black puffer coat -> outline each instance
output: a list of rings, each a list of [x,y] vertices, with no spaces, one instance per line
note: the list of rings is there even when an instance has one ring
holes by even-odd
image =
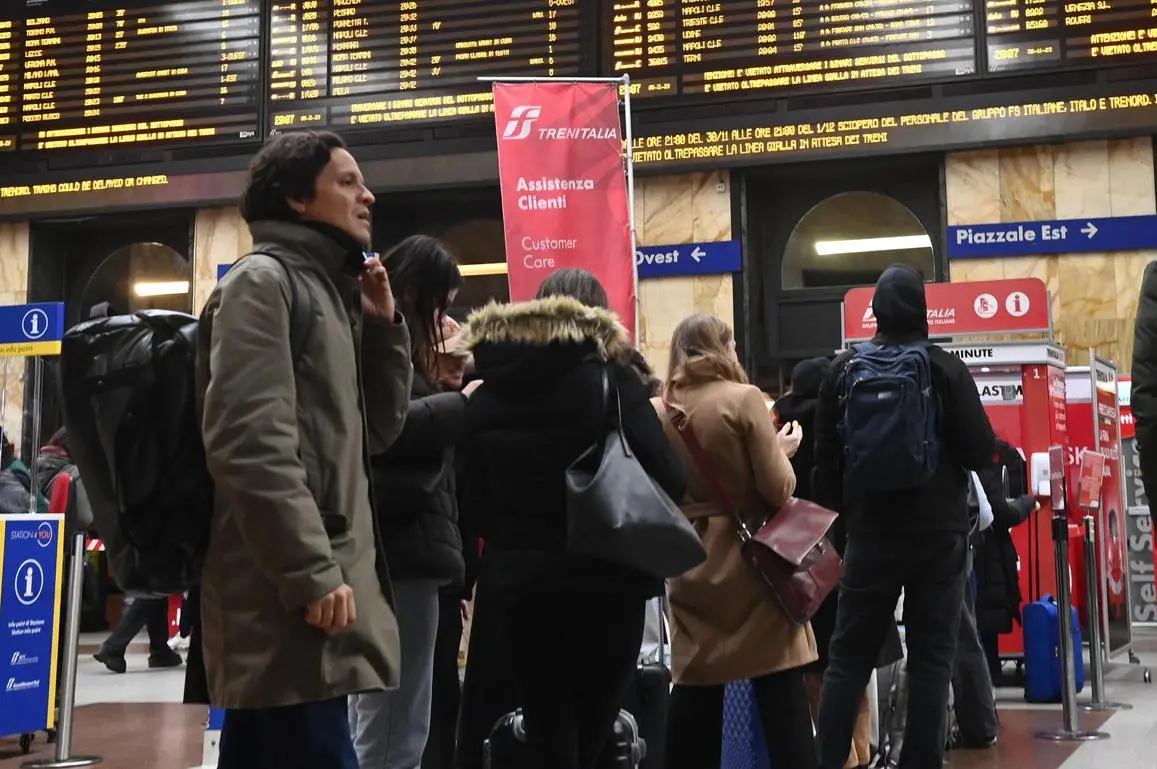
[[[462,585],[465,578],[461,536],[459,532],[454,447],[466,434],[466,397],[457,392],[439,392],[422,376],[415,371],[406,423],[402,433],[388,451],[372,460],[378,518],[391,579],[434,579],[446,585]]]

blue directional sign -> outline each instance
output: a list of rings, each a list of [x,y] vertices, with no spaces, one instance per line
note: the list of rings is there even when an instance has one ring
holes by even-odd
[[[0,735],[15,735],[52,728],[55,723],[57,670],[63,553],[61,515],[0,515],[0,672]]]
[[[730,240],[717,242],[653,246],[637,246],[635,255],[639,279],[681,276],[730,273],[742,271],[742,249],[739,241]]]
[[[217,280],[219,281],[223,278],[227,271],[231,268],[233,263],[226,263],[224,264],[219,264],[217,268]]]
[[[64,331],[64,304],[58,302],[20,305],[0,306],[0,357],[59,355]]]
[[[950,259],[1049,254],[1148,250],[1157,248],[1157,215],[1142,215],[1104,218],[1092,218],[952,226],[947,229],[947,252]]]

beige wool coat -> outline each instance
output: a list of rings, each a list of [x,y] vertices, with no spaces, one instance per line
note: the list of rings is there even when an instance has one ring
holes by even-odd
[[[683,508],[703,540],[708,556],[703,564],[670,583],[672,663],[674,683],[692,685],[716,685],[800,667],[817,659],[816,642],[809,624],[798,628],[790,624],[759,577],[741,558],[739,541],[732,518],[715,503],[711,490],[659,399],[654,399],[668,437],[686,467],[687,491]],[[752,386],[722,380],[677,387],[670,399],[684,409],[723,487],[748,511],[784,503],[795,489],[795,478],[789,459],[777,443],[776,432],[761,392]]]

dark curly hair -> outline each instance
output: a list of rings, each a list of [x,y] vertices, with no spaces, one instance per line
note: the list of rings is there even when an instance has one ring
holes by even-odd
[[[265,144],[250,163],[248,181],[240,203],[241,215],[247,223],[265,220],[298,221],[300,216],[288,205],[287,199],[311,201],[316,193],[316,179],[330,161],[333,150],[346,147],[344,140],[332,132],[300,131],[276,135]]]

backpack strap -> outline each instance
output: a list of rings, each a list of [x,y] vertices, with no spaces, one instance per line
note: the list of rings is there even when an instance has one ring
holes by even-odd
[[[253,250],[241,259],[258,254],[267,256],[275,260],[287,274],[290,287],[290,337],[291,357],[294,367],[297,367],[312,335],[316,319],[314,314],[312,293],[304,285],[299,274],[288,262],[297,255],[280,245],[271,243],[254,244]],[[233,266],[241,262],[239,259]]]

